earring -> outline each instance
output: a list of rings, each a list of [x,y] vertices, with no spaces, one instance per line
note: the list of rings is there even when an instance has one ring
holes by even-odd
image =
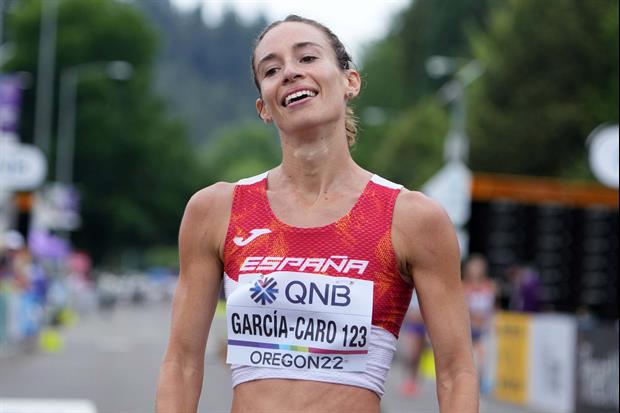
[[[347,99],[352,99],[354,95],[353,92],[348,92],[347,97],[349,98]]]

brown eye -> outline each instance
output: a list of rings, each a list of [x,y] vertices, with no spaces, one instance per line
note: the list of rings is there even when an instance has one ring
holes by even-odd
[[[264,74],[265,77],[269,77],[275,74],[277,70],[276,68],[271,68],[267,70],[266,70]]]
[[[312,62],[318,58],[315,56],[309,55],[301,58],[301,62],[305,63],[309,63]]]

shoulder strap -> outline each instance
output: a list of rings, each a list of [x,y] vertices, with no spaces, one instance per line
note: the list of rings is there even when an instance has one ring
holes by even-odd
[[[358,213],[357,219],[364,223],[364,226],[372,226],[383,232],[387,228],[391,228],[394,206],[398,195],[403,187],[402,185],[396,184],[378,176],[374,175],[371,179],[360,199],[360,204],[357,209]]]
[[[374,175],[371,179],[371,181],[379,185],[389,188],[393,189],[397,189],[399,190],[403,188],[403,185],[397,184],[381,177],[378,175]]]
[[[255,215],[264,208],[264,190],[266,186],[267,171],[265,173],[252,177],[239,180],[235,186],[232,205],[231,221],[236,221],[246,217],[250,214]]]
[[[261,181],[267,178],[268,172],[265,172],[258,175],[251,177],[242,179],[237,182],[237,185],[251,185]]]

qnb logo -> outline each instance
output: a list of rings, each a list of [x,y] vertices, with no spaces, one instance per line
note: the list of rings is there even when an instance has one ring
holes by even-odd
[[[250,288],[251,298],[257,303],[264,305],[273,303],[276,299],[278,291],[277,284],[274,278],[270,277],[265,278],[257,280],[254,285],[254,286]]]

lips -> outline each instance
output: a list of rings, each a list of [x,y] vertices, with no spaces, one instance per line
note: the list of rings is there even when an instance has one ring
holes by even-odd
[[[285,95],[281,103],[284,107],[288,107],[290,105],[300,101],[315,97],[318,93],[311,89],[297,89]]]

